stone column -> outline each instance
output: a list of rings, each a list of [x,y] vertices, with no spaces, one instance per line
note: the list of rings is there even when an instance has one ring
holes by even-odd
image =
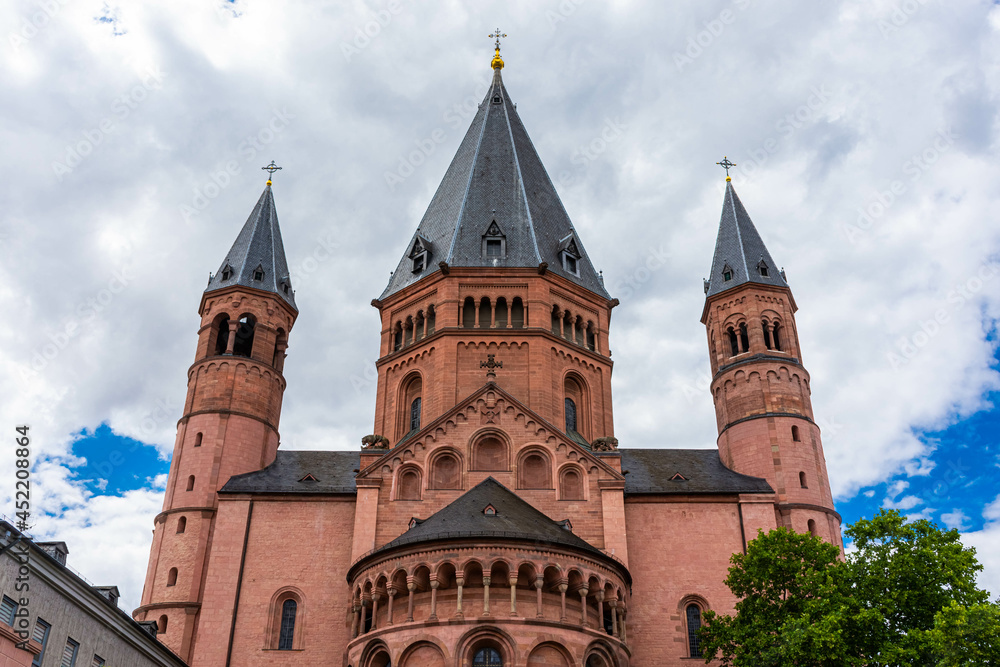
[[[490,588],[491,576],[484,576],[483,579],[484,592],[483,615],[488,617],[490,614]]]
[[[366,630],[365,630],[367,610],[366,607],[368,607],[371,601],[362,598],[361,605],[361,613],[360,620],[359,635],[365,634]]]
[[[621,610],[620,623],[621,639],[623,642],[627,642],[627,633],[626,610],[624,607],[624,603],[622,603]]]
[[[566,608],[566,595],[568,588],[567,583],[560,583],[558,588],[560,592],[561,600],[561,611],[560,622],[564,623],[567,621]]]
[[[516,601],[516,595],[517,573],[511,573],[509,577],[510,595],[510,616],[517,616]]]
[[[597,631],[604,631],[604,623],[603,619],[604,605],[604,591],[598,591],[595,597],[597,604]]]
[[[372,597],[373,602],[372,621],[372,625],[371,630],[373,631],[377,629],[377,617],[378,605],[379,601],[382,596],[381,593],[373,592]]]
[[[416,586],[412,576],[407,577],[408,601],[408,611],[407,622],[413,622],[414,618],[413,616],[414,606],[414,593]]]
[[[428,620],[437,621],[436,606],[437,591],[439,587],[439,581],[435,578],[430,581],[431,591],[431,612]]]
[[[393,625],[393,606],[394,598],[397,592],[396,588],[390,585],[387,589],[388,596],[387,619],[387,625],[389,626]]]
[[[463,609],[463,597],[464,573],[456,573],[457,595],[457,605],[456,618],[460,619],[464,618]]]
[[[481,300],[475,300],[475,317],[474,328],[480,328],[480,318],[479,316],[480,312]]]
[[[544,579],[541,577],[537,577],[534,583],[536,590],[537,605],[536,612],[536,618],[543,618],[543,600],[542,591],[544,583]]]
[[[351,633],[352,639],[357,638],[359,634],[358,626],[359,616],[359,604],[352,601],[352,618]]]
[[[229,332],[225,354],[232,355],[234,350],[236,335],[239,330],[240,326],[239,320],[231,320],[228,322]]]
[[[588,588],[583,587],[578,590],[581,600],[581,624],[584,628],[588,626],[587,613],[587,607],[586,598],[588,594]]]
[[[492,300],[491,305],[491,328],[496,328],[496,318],[497,300]]]
[[[619,637],[618,625],[618,604],[619,604],[617,600],[613,600],[608,603],[611,609],[612,617],[612,633],[614,637]]]

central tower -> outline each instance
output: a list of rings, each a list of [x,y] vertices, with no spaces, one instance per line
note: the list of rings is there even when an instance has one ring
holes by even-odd
[[[503,83],[499,48],[493,60],[493,82],[441,183],[382,295],[372,304],[379,309],[382,323],[375,430],[394,445],[483,385],[490,356],[494,357],[496,383],[582,444],[613,435],[610,377],[612,365],[608,343],[611,310],[617,303],[608,294],[530,140]]]

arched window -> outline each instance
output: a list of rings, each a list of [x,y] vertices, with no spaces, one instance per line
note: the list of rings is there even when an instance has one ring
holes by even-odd
[[[520,487],[526,489],[547,489],[551,488],[549,463],[546,457],[540,453],[536,452],[529,454],[522,459],[519,466]]]
[[[215,355],[221,355],[225,354],[227,349],[230,331],[229,317],[227,315],[223,315],[219,320],[217,326],[215,350]]]
[[[487,297],[482,297],[479,308],[479,328],[490,328],[491,324],[492,314],[491,300]]]
[[[748,334],[747,327],[745,323],[741,323],[739,326],[740,334],[739,334],[742,352],[746,352],[749,351],[749,339]]]
[[[505,443],[495,436],[487,436],[475,443],[473,450],[473,469],[483,471],[501,471],[508,470],[507,449]]]
[[[176,533],[179,534],[185,533],[186,529],[186,517],[182,516],[178,519]]]
[[[799,477],[800,487],[803,488],[808,488],[807,483],[806,473],[804,472],[799,472]]]
[[[551,315],[551,332],[557,336],[561,335],[562,330],[561,327],[562,320],[559,312],[558,307],[554,306]]]
[[[738,340],[734,329],[730,327],[727,331],[727,336],[728,334],[731,350],[731,356],[737,356],[739,353],[739,349]]]
[[[420,429],[421,411],[421,397],[418,396],[410,403],[409,426],[410,432],[416,431]]]
[[[297,608],[297,602],[293,599],[286,599],[282,605],[278,649],[281,650],[293,650],[294,631]]]
[[[189,491],[193,491],[194,489],[195,481],[195,477],[196,476],[192,475],[188,477],[186,490]]]
[[[454,455],[450,453],[444,453],[437,457],[433,463],[431,473],[431,488],[438,489],[461,489],[461,471],[458,458]]]
[[[577,411],[575,402],[571,398],[567,397],[565,400],[565,414],[566,428],[567,432],[577,432]]]
[[[236,332],[233,352],[234,356],[250,357],[253,349],[254,334],[256,321],[254,317],[250,315],[246,315],[240,318]]]
[[[464,302],[462,312],[462,326],[465,328],[474,328],[475,324],[475,318],[476,310],[475,303],[472,297],[467,297]]]
[[[398,321],[395,326],[393,337],[393,350],[398,351],[402,348],[403,344],[403,340],[402,323]]]
[[[572,468],[568,468],[561,473],[560,486],[560,500],[584,500],[584,491],[582,477],[577,469]]]
[[[809,518],[807,525],[809,534],[813,536],[818,536],[818,533],[815,520]]]
[[[404,341],[403,343],[404,347],[412,344],[414,337],[414,323],[412,317],[407,317],[406,321],[403,327],[404,333]]]
[[[778,350],[782,350],[781,342],[780,329],[781,329],[780,325],[776,323],[773,329],[773,343],[774,349]]]
[[[685,611],[689,649],[689,656],[696,658],[702,657],[699,638],[697,633],[701,626],[701,610],[699,606],[692,603],[687,606]]]
[[[800,435],[799,428],[796,424],[791,427],[792,440],[796,442],[800,442]]]
[[[166,633],[168,625],[168,619],[167,615],[160,615],[158,622],[157,633],[162,634]]]
[[[195,438],[194,447],[202,447],[203,435],[201,432],[198,432]]]
[[[479,649],[474,655],[472,665],[472,667],[503,667],[503,661],[501,655],[496,649],[487,647]]]
[[[436,312],[433,305],[429,305],[427,311],[425,327],[426,332],[426,336],[433,334],[435,330]]]
[[[584,323],[581,317],[578,316],[574,323],[574,333],[575,341],[578,345],[583,346],[585,345]]]
[[[419,472],[413,468],[409,468],[400,473],[398,481],[397,492],[397,500],[420,500],[421,482]]]
[[[272,367],[281,372],[283,368],[283,364],[285,357],[285,351],[287,347],[287,337],[285,332],[282,328],[278,328],[276,335],[275,344],[272,361]]]
[[[762,322],[762,329],[765,345],[767,349],[772,349],[772,345],[770,333],[767,322]]]
[[[593,322],[588,322],[586,332],[587,348],[592,351],[596,351],[596,337]]]
[[[166,587],[175,586],[176,584],[178,573],[178,569],[175,567],[169,569],[168,573]]]
[[[523,303],[521,297],[515,297],[512,302],[511,309],[511,324],[512,328],[519,329],[524,327],[525,313]]]
[[[496,304],[495,328],[507,328],[508,322],[508,305],[506,299],[503,297],[498,297]]]

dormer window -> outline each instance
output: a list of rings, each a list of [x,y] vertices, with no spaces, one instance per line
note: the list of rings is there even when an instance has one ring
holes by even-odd
[[[253,272],[252,276],[253,280],[258,282],[263,281],[264,277],[264,271],[262,266],[258,264],[258,266]]]
[[[722,273],[724,282],[730,282],[733,278],[733,270],[727,263],[723,268]]]
[[[497,511],[495,507],[491,505],[487,505],[483,511],[484,515],[489,516],[497,516]]]
[[[283,276],[280,282],[280,286],[284,294],[289,294],[290,289],[289,276]]]
[[[495,104],[501,104],[502,102],[501,96],[497,95],[495,95],[492,99],[492,103]]]
[[[411,518],[408,524],[408,529],[412,529],[421,523],[421,520],[415,517],[411,517]]]
[[[759,273],[763,277],[769,277],[769,268],[767,264],[762,259],[757,266]]]
[[[223,269],[221,275],[221,281],[227,281],[233,276],[233,271],[231,267],[227,264]]]
[[[562,267],[565,272],[575,276],[579,278],[579,261],[582,256],[573,234],[571,234],[560,241],[559,248]]]
[[[418,234],[408,256],[411,260],[412,264],[411,269],[412,273],[417,274],[421,273],[427,268],[429,259],[430,249],[430,242]]]
[[[482,249],[483,257],[488,260],[501,260],[505,258],[506,254],[506,243],[505,236],[496,221],[494,219],[483,236],[483,244]]]

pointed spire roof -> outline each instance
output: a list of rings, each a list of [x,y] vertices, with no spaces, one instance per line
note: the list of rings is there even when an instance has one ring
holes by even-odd
[[[283,247],[276,210],[269,181],[257,203],[218,270],[209,280],[206,293],[236,285],[269,291],[277,295],[297,311],[287,263]]]
[[[380,299],[385,298],[439,269],[439,263],[444,262],[453,267],[537,267],[544,262],[550,270],[605,298],[609,297],[532,143],[502,82],[500,65],[494,64],[493,81],[404,254]],[[486,254],[487,236],[502,240],[499,256]],[[422,260],[413,261],[414,247],[418,240],[428,251]],[[563,255],[576,253],[564,267]]]
[[[711,272],[706,283],[706,296],[708,297],[747,283],[753,283],[788,288],[787,283],[773,260],[731,183],[727,180],[724,202]]]

